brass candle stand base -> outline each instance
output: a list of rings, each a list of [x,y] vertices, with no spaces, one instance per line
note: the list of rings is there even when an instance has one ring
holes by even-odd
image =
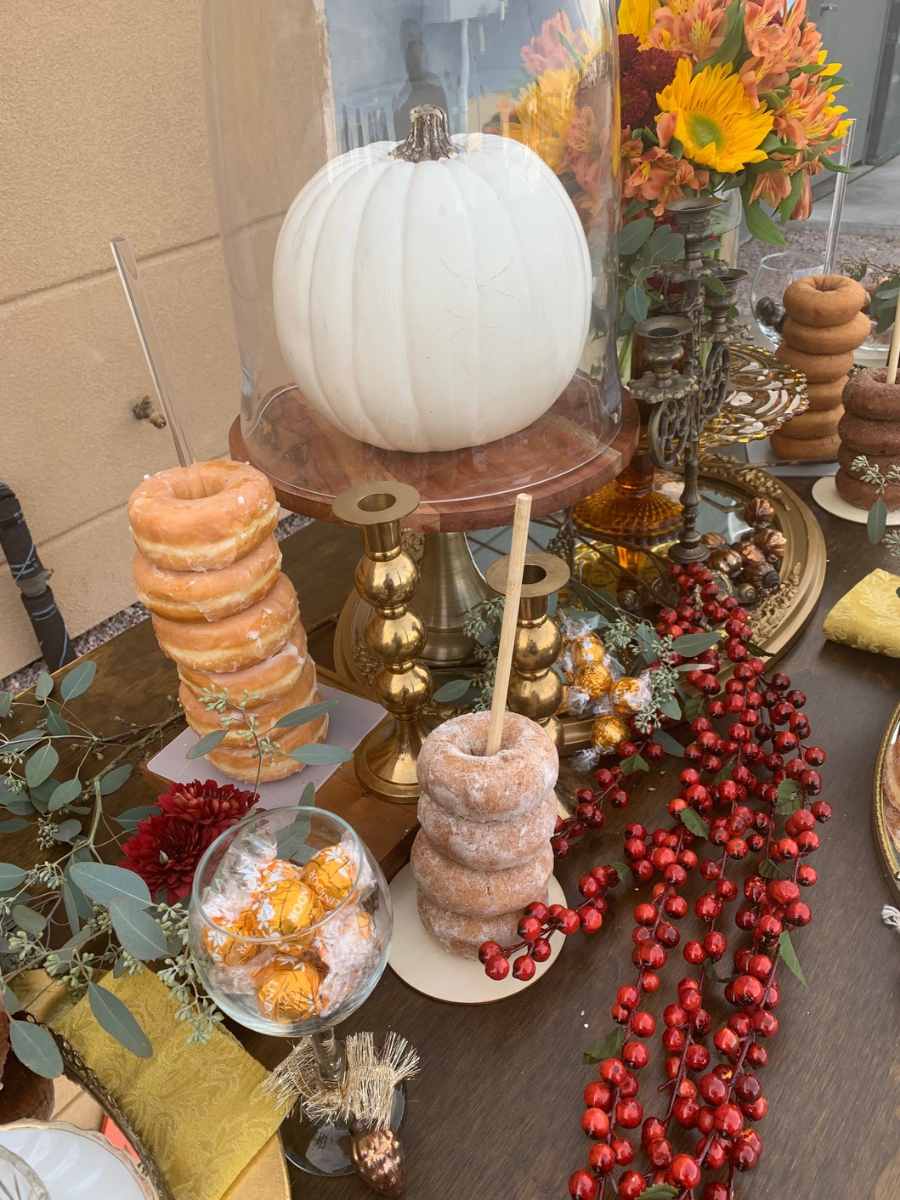
[[[564,742],[563,727],[557,715],[563,696],[563,680],[551,669],[559,656],[562,643],[560,629],[548,614],[548,598],[566,585],[569,579],[569,568],[561,558],[546,552],[531,552],[526,555],[507,703],[510,710],[530,718],[545,728],[561,753]],[[493,591],[506,595],[510,556],[503,556],[489,567],[486,578]]]
[[[465,533],[461,532],[425,533],[423,551],[419,566],[419,583],[416,595],[416,607],[425,625],[427,633],[426,643],[421,656],[423,662],[432,667],[456,667],[472,664],[475,639],[465,634],[463,626],[468,611],[491,595],[491,591],[474,562]]]
[[[339,495],[331,506],[335,518],[361,528],[365,552],[356,570],[356,589],[372,609],[364,631],[367,648],[381,664],[372,683],[376,697],[392,718],[376,727],[359,745],[355,753],[355,771],[362,786],[378,798],[398,803],[416,803],[420,793],[416,770],[417,754],[429,730],[421,714],[434,691],[430,670],[419,660],[427,639],[424,622],[408,607],[420,581],[417,563],[401,546],[400,521],[419,507],[419,493],[411,486],[390,481],[362,484]]]

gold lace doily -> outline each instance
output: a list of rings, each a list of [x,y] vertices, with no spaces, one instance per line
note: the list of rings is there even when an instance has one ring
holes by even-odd
[[[744,443],[766,437],[794,417],[806,411],[809,403],[804,376],[779,360],[773,353],[752,345],[737,342],[730,345],[731,366],[728,395],[719,414],[707,421],[701,433],[701,451],[734,443]]]

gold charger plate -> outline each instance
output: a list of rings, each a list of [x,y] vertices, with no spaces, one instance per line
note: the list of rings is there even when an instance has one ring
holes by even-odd
[[[876,836],[887,874],[895,891],[900,897],[900,787],[891,784],[890,775],[894,757],[900,754],[900,703],[891,715],[883,737],[876,762],[873,789],[873,811]],[[892,803],[891,791],[896,793],[897,803]],[[900,770],[897,770],[897,780],[900,785]]]
[[[276,1133],[250,1161],[223,1195],[222,1200],[290,1200],[290,1186],[287,1166],[282,1149],[280,1135]],[[54,1080],[56,1101],[52,1119],[65,1121],[81,1129],[92,1131],[100,1131],[104,1113],[99,1104],[76,1083],[64,1076]]]

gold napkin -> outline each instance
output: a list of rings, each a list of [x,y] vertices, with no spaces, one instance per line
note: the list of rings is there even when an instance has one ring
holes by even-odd
[[[836,642],[848,644],[857,648],[894,657],[900,657],[900,598],[897,594],[900,578],[876,568],[839,600],[826,617],[823,627],[824,637]]]
[[[154,1053],[150,1059],[138,1059],[102,1030],[91,1013],[86,997],[54,1025],[72,1044],[126,1112],[160,1168],[176,1200],[219,1200],[237,1175],[277,1130],[284,1115],[261,1089],[267,1073],[228,1032],[217,1026],[208,1045],[187,1044],[188,1026],[174,1018],[176,1009],[165,987],[150,970],[115,980],[110,973],[102,981],[103,987],[117,995],[133,1013],[152,1044]]]

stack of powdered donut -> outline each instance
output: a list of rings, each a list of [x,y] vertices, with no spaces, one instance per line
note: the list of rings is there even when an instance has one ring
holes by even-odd
[[[870,331],[870,319],[862,310],[867,297],[861,284],[844,275],[808,276],[791,283],[784,293],[783,304],[787,316],[782,331],[783,343],[776,352],[778,358],[805,375],[808,382],[809,409],[791,420],[784,430],[771,434],[771,444],[778,457],[788,459],[831,460],[837,453],[840,442],[838,427],[843,415],[842,394],[854,361],[854,352],[866,339]]]
[[[197,464],[207,495],[190,499],[184,470],[176,467],[146,478],[130,496],[127,512],[137,550],[132,566],[137,596],[152,614],[154,630],[163,652],[176,662],[181,683],[179,695],[188,723],[200,737],[226,726],[225,738],[206,758],[223,773],[238,780],[254,781],[260,764],[254,740],[236,705],[243,705],[256,719],[256,733],[265,736],[284,715],[321,700],[313,660],[309,657],[295,589],[280,569],[282,556],[273,532],[278,520],[278,502],[265,474],[246,464],[222,459]],[[274,736],[281,751],[265,756],[260,777],[263,781],[285,777],[303,767],[289,753],[302,745],[324,740],[328,719],[325,715],[304,725],[278,730]],[[213,692],[224,704],[224,712],[206,707]]]
[[[522,715],[505,713],[500,751],[486,757],[490,713],[465,714],[449,720],[430,733],[418,755],[417,770],[421,793],[417,812],[421,827],[412,848],[411,865],[417,888],[418,913],[425,928],[447,952],[474,959],[482,942],[493,939],[505,945],[518,940],[517,926],[526,905],[534,901],[546,902],[549,881],[554,869],[550,840],[556,823],[558,753],[546,730]]]

